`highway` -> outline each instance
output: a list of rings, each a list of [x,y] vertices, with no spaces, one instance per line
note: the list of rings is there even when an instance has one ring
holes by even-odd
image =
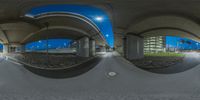
[[[100,63],[95,67],[86,73],[76,77],[63,79],[52,79],[39,76],[32,73],[27,70],[20,64],[9,61],[3,58],[0,58],[4,60],[0,62],[0,96],[1,100],[200,100],[200,65],[197,66],[189,70],[180,73],[174,74],[157,74],[145,71],[136,67],[121,57],[115,52],[109,52],[104,55]],[[116,73],[112,76],[108,75],[109,72]]]

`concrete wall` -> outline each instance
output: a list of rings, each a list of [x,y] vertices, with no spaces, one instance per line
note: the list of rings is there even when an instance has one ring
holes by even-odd
[[[25,46],[21,44],[11,44],[7,45],[9,44],[4,44],[3,47],[3,53],[6,53],[4,54],[9,53],[21,53],[25,52]]]
[[[89,48],[90,52],[90,56],[95,56],[96,50],[96,45],[95,40],[90,40]]]
[[[3,46],[3,53],[5,54],[9,52],[9,45],[5,44]]]
[[[77,55],[83,57],[89,57],[90,56],[89,49],[89,38],[88,37],[85,37],[81,38],[81,39],[77,41]]]

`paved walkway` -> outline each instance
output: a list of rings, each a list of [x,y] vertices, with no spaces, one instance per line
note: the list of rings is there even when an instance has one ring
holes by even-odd
[[[50,79],[38,76],[26,70],[22,65],[4,60],[3,62],[0,62],[0,99],[3,100],[200,100],[200,65],[194,68],[184,72],[176,74],[163,75],[161,74],[156,74],[144,71],[136,67],[129,63],[121,57],[116,53],[106,53],[103,60],[94,68],[88,72],[80,76],[68,79]],[[116,72],[117,76],[111,77],[107,74],[110,72]]]
[[[194,52],[187,52],[189,53],[184,53],[185,55],[185,57],[182,62],[180,62],[172,66],[166,67],[168,68],[155,69],[149,70],[152,72],[164,74],[169,74],[183,72],[192,68],[195,67],[200,64],[200,53]]]

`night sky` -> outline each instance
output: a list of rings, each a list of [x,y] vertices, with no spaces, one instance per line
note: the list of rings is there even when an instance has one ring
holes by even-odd
[[[167,36],[166,39],[166,47],[169,47],[183,49],[190,50],[199,49],[200,47],[200,43],[186,38],[175,37],[171,36]],[[181,42],[183,39],[184,43]],[[187,43],[188,40],[190,43]]]

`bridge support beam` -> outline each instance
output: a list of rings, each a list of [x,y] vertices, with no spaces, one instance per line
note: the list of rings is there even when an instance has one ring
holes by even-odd
[[[132,35],[127,35],[125,39],[124,40],[124,55],[127,59],[131,60],[135,59],[139,59],[144,57],[144,50],[143,52],[144,47],[144,43],[143,38],[138,36]]]
[[[89,49],[89,38],[88,37],[85,37],[81,38],[81,39],[77,41],[77,55],[83,57],[89,57],[90,56]]]
[[[3,44],[3,53],[5,54],[9,53],[9,45],[7,44]]]
[[[89,48],[90,50],[90,56],[95,56],[96,52],[96,45],[95,40],[90,40]]]
[[[21,44],[16,43],[12,43],[8,45],[6,45],[6,48],[8,48],[7,51],[9,53],[24,53],[25,51],[25,46]]]

